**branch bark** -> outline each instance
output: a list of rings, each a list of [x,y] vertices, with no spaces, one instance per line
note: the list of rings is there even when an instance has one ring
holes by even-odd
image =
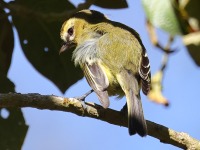
[[[39,109],[57,110],[59,111],[70,112],[78,115],[78,116],[94,118],[103,121],[107,122],[111,124],[120,126],[127,127],[127,117],[126,117],[119,111],[118,111],[111,109],[105,109],[99,105],[92,103],[90,103],[86,102],[86,108],[83,107],[82,102],[74,98],[65,98],[52,95],[42,95],[35,93],[26,94],[14,93],[10,93],[6,94],[0,94],[0,107],[31,107]],[[178,132],[166,127],[147,120],[148,131],[148,135],[158,139],[162,142],[168,144],[170,144],[183,149],[192,150],[200,150],[200,141],[197,140],[191,137],[187,134],[183,132]]]

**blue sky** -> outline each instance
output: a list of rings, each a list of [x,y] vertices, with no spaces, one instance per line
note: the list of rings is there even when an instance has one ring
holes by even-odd
[[[77,116],[73,114],[64,112],[44,110],[40,110],[32,108],[23,108],[24,116],[29,127],[22,149],[25,150],[46,150],[67,150],[65,149],[75,150],[79,149],[86,150],[93,150],[112,149],[119,150],[124,149],[128,150],[137,149],[150,149],[175,150],[179,148],[173,146],[161,143],[156,139],[149,136],[142,138],[137,135],[133,136],[129,136],[127,128],[112,125],[98,120]],[[164,107],[151,102],[143,95],[142,96],[143,107],[146,119],[168,127],[178,131],[189,133],[194,138],[200,139],[200,123],[199,110],[200,102],[198,92],[200,80],[200,70],[194,63],[188,54],[181,42],[181,38],[177,37],[172,47],[178,48],[178,52],[170,56],[168,68],[167,67],[163,83],[163,88],[164,94],[169,100],[171,105],[167,108]],[[9,72],[9,78],[15,83],[17,92],[22,93],[36,93],[63,96],[62,94],[54,84],[37,72],[27,60],[24,55],[19,44],[18,37],[15,31],[15,46],[12,63]],[[152,74],[156,72],[160,65],[162,54],[158,49],[151,45],[148,35],[146,31],[144,14],[140,2],[141,1],[129,1],[129,9],[114,10],[104,9],[93,7],[90,8],[100,11],[105,14],[111,19],[125,24],[135,29],[139,33],[148,53],[150,59]],[[69,97],[73,97],[81,95],[90,89],[85,79],[83,79],[68,89],[64,96]],[[111,98],[111,108],[118,110],[125,104],[125,98],[118,100]],[[158,32],[161,43],[166,43],[167,35],[163,32],[159,30]],[[92,94],[85,100],[99,103],[95,94]]]

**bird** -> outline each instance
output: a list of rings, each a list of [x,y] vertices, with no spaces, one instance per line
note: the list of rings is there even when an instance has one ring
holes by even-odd
[[[80,66],[88,83],[97,96],[100,102],[105,109],[109,107],[110,103],[109,96],[116,96],[120,98],[126,95],[126,100],[128,123],[128,130],[130,135],[138,134],[142,137],[146,136],[148,133],[146,121],[144,116],[140,94],[141,89],[146,96],[150,90],[151,77],[150,64],[147,53],[138,33],[133,29],[121,23],[109,19],[101,12],[94,10],[85,9],[75,13],[63,23],[60,33],[60,37],[64,42],[59,52],[61,53],[74,47],[72,54],[72,59],[74,62],[75,66]]]

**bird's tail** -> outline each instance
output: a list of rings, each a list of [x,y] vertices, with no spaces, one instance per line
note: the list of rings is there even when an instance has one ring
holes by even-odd
[[[126,96],[127,101],[128,115],[128,120],[129,134],[132,135],[136,133],[137,133],[142,137],[147,135],[147,127],[146,122],[144,118],[142,106],[140,95],[140,87],[138,81],[135,77],[135,76],[125,70],[122,70],[116,77]]]
[[[128,115],[128,122],[129,134],[132,135],[136,133],[137,133],[142,137],[147,135],[147,127],[146,122],[144,118],[142,106],[140,95],[136,95],[132,89],[130,89],[126,94],[127,101]]]

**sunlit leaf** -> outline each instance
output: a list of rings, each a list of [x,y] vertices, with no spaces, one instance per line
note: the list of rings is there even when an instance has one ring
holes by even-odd
[[[148,96],[149,100],[158,104],[161,104],[165,106],[168,106],[169,104],[168,99],[167,101],[166,97],[163,96],[162,89],[162,88],[163,72],[161,71],[157,71],[159,72],[155,72],[157,73],[153,75],[151,83],[151,89],[147,96]]]
[[[196,32],[188,34],[184,36],[183,37],[183,42],[185,46],[186,46],[189,53],[191,57],[194,61],[196,64],[196,65],[200,66],[200,32]]]
[[[154,26],[163,30],[171,34],[171,35],[175,35],[186,34],[187,30],[186,30],[187,28],[185,24],[185,20],[182,19],[179,11],[175,0],[142,0],[143,7],[145,11],[146,16],[148,19],[153,25]]]

